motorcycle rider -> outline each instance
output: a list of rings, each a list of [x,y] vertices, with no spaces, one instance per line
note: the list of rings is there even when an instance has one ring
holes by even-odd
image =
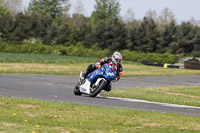
[[[113,63],[117,66],[116,77],[116,81],[118,81],[119,80],[121,75],[122,75],[123,69],[122,64],[121,66],[122,55],[118,52],[114,52],[112,56],[113,57],[105,57],[101,59],[102,60],[96,62],[96,64],[90,64],[87,69],[85,73],[84,72],[82,76],[83,80],[86,79],[87,75],[95,70],[99,67],[103,66],[106,63]],[[105,89],[106,91],[110,91],[111,89],[111,85],[110,85],[106,88]]]

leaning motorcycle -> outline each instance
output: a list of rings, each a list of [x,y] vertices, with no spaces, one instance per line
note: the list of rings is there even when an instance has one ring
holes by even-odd
[[[85,94],[90,96],[91,97],[96,97],[98,94],[112,83],[112,81],[115,81],[116,79],[116,74],[117,66],[115,64],[111,63],[105,63],[104,66],[98,68],[94,71],[89,74],[88,75],[85,80],[84,80],[82,76],[83,72],[80,73],[80,77],[78,83],[75,85],[74,90],[74,94],[76,95],[80,95]]]

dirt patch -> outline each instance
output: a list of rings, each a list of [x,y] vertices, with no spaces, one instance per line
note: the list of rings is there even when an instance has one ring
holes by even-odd
[[[52,111],[62,113],[68,113],[73,111],[69,109],[63,109],[65,110],[57,109],[59,110],[55,109]]]
[[[184,94],[176,93],[167,92],[166,94],[171,95],[178,96],[182,96],[190,98],[200,98],[200,96],[192,96]]]
[[[31,113],[25,112],[26,116],[33,118],[37,117],[35,115]]]
[[[200,125],[196,125],[197,126],[192,129],[196,130],[200,130]]]
[[[181,130],[200,130],[200,124],[191,122],[185,122],[179,121],[181,122],[177,122],[184,125],[190,125],[190,127],[186,127],[188,126],[185,127],[182,127],[178,129]]]
[[[183,127],[179,128],[179,130],[189,130],[189,128],[187,127]]]
[[[31,105],[19,104],[18,107],[25,109],[35,109],[39,108],[39,106]]]
[[[141,125],[143,126],[138,126],[134,128],[136,129],[143,129],[145,127],[163,127],[167,125],[156,123],[148,123],[146,124]]]
[[[200,124],[196,125],[192,128],[189,128],[189,130],[200,130],[200,125],[198,125]]]
[[[142,126],[139,126],[135,127],[135,129],[143,129],[143,127]]]
[[[5,127],[17,127],[17,124],[4,122],[4,123],[1,124]]]
[[[63,131],[65,132],[60,132],[63,133],[70,133],[70,131]]]
[[[52,127],[51,130],[59,130],[60,131],[64,130],[63,127]]]
[[[61,118],[63,116],[59,115],[50,115],[49,118]]]
[[[161,127],[166,126],[164,124],[154,123],[146,123],[148,124],[143,124],[143,126],[150,127]]]
[[[62,131],[65,129],[62,127],[54,127],[50,129],[53,130],[57,130],[61,132],[62,133],[70,133],[70,131]]]
[[[192,127],[182,127],[178,129],[180,130],[200,130],[200,125],[199,124]]]
[[[147,119],[135,118],[134,119],[139,121],[140,122],[146,122],[146,123],[151,121]]]

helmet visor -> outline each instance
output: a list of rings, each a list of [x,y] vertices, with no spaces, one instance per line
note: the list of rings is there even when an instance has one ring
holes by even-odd
[[[116,59],[117,64],[118,63],[121,63],[121,59]]]

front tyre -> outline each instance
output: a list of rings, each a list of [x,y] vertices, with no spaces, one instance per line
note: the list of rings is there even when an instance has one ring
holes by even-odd
[[[80,91],[78,84],[76,84],[74,88],[74,94],[77,95],[82,95],[82,93]]]
[[[105,80],[101,80],[98,86],[92,91],[91,92],[89,95],[91,97],[96,97],[101,91],[101,89],[102,91],[105,86],[106,86],[107,82]]]

